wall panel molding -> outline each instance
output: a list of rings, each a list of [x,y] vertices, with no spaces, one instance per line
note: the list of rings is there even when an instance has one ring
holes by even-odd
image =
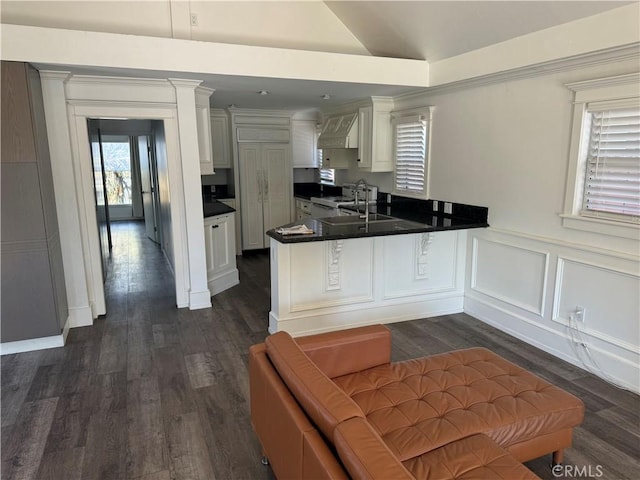
[[[543,316],[546,304],[546,291],[549,266],[549,253],[541,250],[526,247],[492,239],[482,238],[475,235],[472,238],[472,255],[470,276],[471,280],[470,285],[471,290],[524,310],[539,316]],[[521,273],[527,256],[529,257],[528,266],[538,263],[539,271],[534,273],[535,278],[530,279],[528,286],[537,285],[539,290],[537,297],[528,299],[522,296],[527,293],[527,288],[519,288],[513,277],[517,273]],[[480,250],[483,242],[503,250],[503,255],[491,255],[491,265],[483,265],[484,260],[480,259]],[[495,281],[496,269],[500,261],[505,261],[502,267],[503,281],[502,285]],[[513,288],[512,292],[505,291],[508,288]],[[483,268],[492,269],[484,272]],[[505,288],[504,293],[498,290]],[[510,269],[517,269],[517,272]]]

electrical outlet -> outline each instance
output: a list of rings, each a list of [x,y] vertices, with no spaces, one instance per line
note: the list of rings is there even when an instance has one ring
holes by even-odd
[[[585,308],[581,306],[576,306],[575,311],[575,321],[580,322],[584,323],[585,317]]]
[[[450,202],[444,202],[444,213],[447,214],[452,214],[452,203]]]
[[[191,13],[190,16],[190,20],[191,26],[198,26],[198,17],[196,13]]]

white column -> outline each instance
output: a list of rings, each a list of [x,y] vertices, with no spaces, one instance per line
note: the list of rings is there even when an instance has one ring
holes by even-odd
[[[185,212],[184,213],[188,251],[189,307],[191,310],[211,307],[211,296],[207,283],[203,212],[200,175],[198,132],[195,90],[202,81],[178,79],[168,79],[174,85],[176,92],[176,98],[183,183]]]
[[[69,315],[68,321],[69,327],[76,327],[92,325],[93,319],[89,296],[82,242],[78,199],[75,182],[65,91],[65,84],[70,76],[70,72],[48,71],[40,71],[42,85],[46,123],[50,153],[57,213],[58,218]]]

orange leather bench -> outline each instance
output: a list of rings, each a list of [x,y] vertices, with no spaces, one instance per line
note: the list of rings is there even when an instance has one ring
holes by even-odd
[[[377,325],[292,339],[285,331],[269,336],[264,343],[251,347],[249,358],[252,425],[278,479],[292,478],[423,479],[436,480],[476,478],[532,479],[537,477],[520,463],[553,452],[555,462],[560,462],[563,449],[571,445],[572,429],[582,421],[585,406],[579,399],[485,349],[473,348],[391,364],[391,334],[385,326]]]

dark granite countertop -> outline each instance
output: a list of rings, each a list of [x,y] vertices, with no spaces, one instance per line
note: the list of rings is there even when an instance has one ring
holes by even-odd
[[[485,228],[489,226],[487,222],[488,208],[452,203],[452,214],[446,214],[442,211],[444,203],[438,202],[438,209],[434,210],[434,200],[423,200],[401,199],[392,196],[392,201],[370,207],[370,213],[376,213],[390,216],[395,219],[381,222],[359,223],[331,225],[315,218],[309,218],[286,225],[290,226],[304,224],[314,232],[313,234],[295,235],[282,235],[273,230],[268,230],[267,235],[282,243],[294,243],[392,235],[441,231],[477,228]],[[364,207],[351,207],[352,210],[364,211]]]
[[[210,197],[203,197],[203,209],[205,218],[209,217],[228,213],[235,212],[235,209],[217,200]]]

